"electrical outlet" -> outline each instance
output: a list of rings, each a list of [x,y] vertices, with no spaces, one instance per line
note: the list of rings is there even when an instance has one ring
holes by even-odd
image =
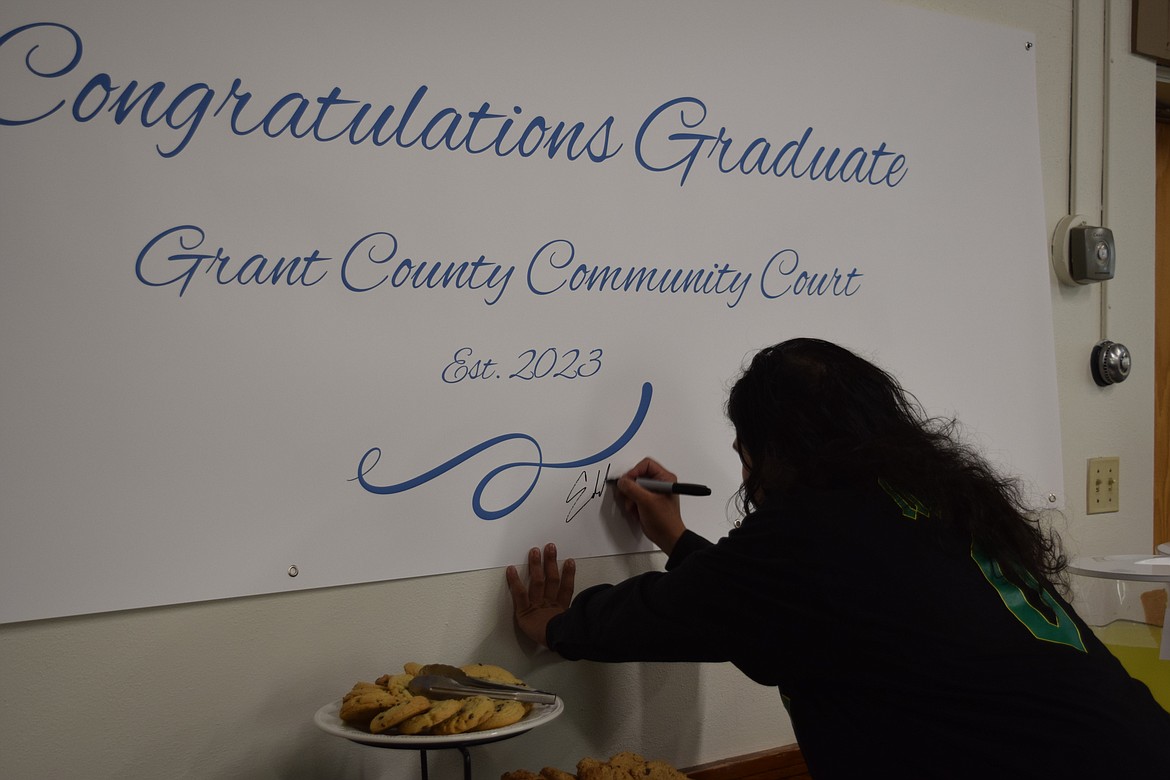
[[[1119,457],[1101,457],[1088,459],[1087,492],[1087,514],[1110,513],[1119,511]]]

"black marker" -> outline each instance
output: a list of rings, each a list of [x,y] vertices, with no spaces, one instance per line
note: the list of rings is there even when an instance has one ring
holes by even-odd
[[[654,493],[700,496],[709,496],[712,492],[710,488],[701,484],[663,481],[646,478],[636,478],[636,483],[645,489]],[[619,478],[608,478],[606,482],[612,484],[617,482]]]

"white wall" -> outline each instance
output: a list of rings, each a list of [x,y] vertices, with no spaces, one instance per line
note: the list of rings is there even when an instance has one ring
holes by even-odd
[[[363,748],[323,734],[311,724],[311,713],[359,679],[409,660],[483,660],[504,664],[536,685],[556,689],[570,705],[558,721],[517,739],[471,750],[476,777],[491,778],[510,768],[572,767],[580,757],[633,749],[684,766],[790,743],[794,737],[776,692],[753,685],[726,666],[565,663],[520,641],[511,627],[502,570],[489,571],[0,626],[0,777],[417,778],[417,755]],[[1064,456],[1068,508],[1061,526],[1070,553],[1144,552],[1150,549],[1152,505],[1154,150],[1154,65],[1128,54],[1130,2],[1081,2],[1075,207],[1079,213],[1100,214],[1101,159],[1105,157],[1107,218],[1119,242],[1119,275],[1109,286],[1109,337],[1129,346],[1136,360],[1128,382],[1103,390],[1092,384],[1087,365],[1089,350],[1100,339],[1099,288],[1052,290]],[[1046,214],[1050,228],[1070,209],[1069,141],[1074,3],[1033,0],[914,0],[919,5],[1032,30],[1036,39]],[[1116,454],[1122,461],[1121,513],[1085,516],[1082,495],[1087,457]],[[581,561],[580,584],[615,580],[662,563],[661,556],[650,554]],[[461,759],[456,752],[430,753],[433,778],[461,776]],[[1107,10],[1113,51],[1107,68],[1103,68],[1101,38]],[[1108,100],[1101,84],[1108,72]]]

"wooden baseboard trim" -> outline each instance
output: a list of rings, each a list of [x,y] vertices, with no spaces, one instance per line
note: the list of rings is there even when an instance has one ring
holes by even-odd
[[[789,745],[781,747],[708,763],[682,770],[692,780],[812,780],[798,745]]]

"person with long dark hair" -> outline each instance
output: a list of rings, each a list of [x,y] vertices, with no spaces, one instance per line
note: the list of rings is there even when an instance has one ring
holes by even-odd
[[[1131,677],[1066,601],[1065,564],[1057,537],[1025,506],[1017,481],[999,475],[979,454],[959,441],[954,420],[930,418],[893,376],[839,345],[814,339],[793,339],[758,352],[732,388],[726,405],[744,475],[738,501],[745,517],[714,545],[684,526],[677,497],[651,492],[635,483],[638,477],[675,481],[675,474],[646,458],[617,481],[623,505],[667,557],[666,568],[574,593],[576,568],[571,558],[560,568],[554,545],[529,551],[527,584],[515,566],[505,571],[517,624],[528,637],[567,658],[610,662],[647,661],[730,662],[759,684],[778,687],[812,776],[819,778],[877,777],[885,766],[911,778],[1022,777],[1154,777],[1169,765],[1170,719],[1143,684]]]

